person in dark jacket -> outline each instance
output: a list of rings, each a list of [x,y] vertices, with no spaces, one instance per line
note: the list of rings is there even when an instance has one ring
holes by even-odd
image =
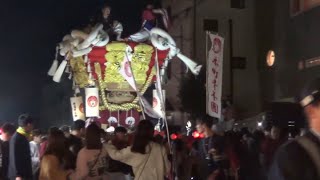
[[[294,140],[289,142],[282,146],[276,154],[274,163],[271,167],[269,174],[269,180],[315,180],[320,179],[320,112],[320,78],[317,78],[305,87],[301,97],[300,103],[303,108],[309,123],[309,132],[302,136]]]
[[[197,119],[197,131],[205,136],[199,142],[197,147],[198,151],[199,158],[201,158],[201,168],[203,177],[201,178],[207,179],[215,177],[217,179],[224,179],[224,169],[226,168],[225,149],[225,145],[223,137],[218,134],[217,126],[214,125],[214,119],[207,115]]]
[[[132,167],[119,161],[114,160],[110,158],[109,163],[109,167],[108,171],[110,172],[110,179],[112,179],[112,177],[117,177],[117,175],[121,174],[122,172],[122,175],[130,177],[130,175],[128,174],[132,173]],[[119,150],[123,149],[129,146],[127,136],[127,129],[119,126],[120,127],[116,127],[114,132],[115,136],[111,143]],[[114,176],[115,174],[116,176]]]
[[[12,124],[8,123],[6,123],[0,128],[2,128],[1,141],[2,139],[1,146],[1,154],[2,158],[1,161],[1,172],[0,179],[7,179],[8,168],[9,162],[9,141],[15,132],[16,131],[16,127]]]
[[[77,157],[78,153],[84,146],[85,127],[85,121],[81,120],[76,120],[78,121],[74,121],[74,123],[72,127],[72,131],[69,137],[66,138],[68,138],[69,148],[72,153]]]
[[[19,128],[18,128],[16,133],[14,134],[10,140],[9,145],[10,152],[9,157],[9,164],[8,175],[9,179],[14,180],[31,180],[32,178],[32,171],[31,156],[29,143],[30,133],[33,129],[33,121],[31,117],[27,114],[23,114],[19,116],[18,122]]]

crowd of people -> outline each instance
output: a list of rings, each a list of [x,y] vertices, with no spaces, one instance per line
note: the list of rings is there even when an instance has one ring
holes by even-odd
[[[255,130],[254,132],[250,132],[246,127],[238,131],[232,130],[233,131],[224,132],[215,126],[211,117],[205,116],[197,120],[197,130],[204,138],[198,139],[190,138],[186,136],[179,139],[174,142],[176,148],[177,164],[177,174],[180,179],[193,179],[232,180],[262,180],[266,179],[270,168],[274,159],[277,149],[288,140],[285,131],[279,127],[273,126],[264,130]]]
[[[155,134],[154,125],[151,120],[141,120],[133,133],[129,135],[125,127],[116,127],[112,136],[102,129],[97,122],[86,123],[82,120],[75,121],[71,129],[67,126],[57,127],[51,127],[46,134],[34,128],[32,117],[27,114],[20,115],[18,119],[18,129],[12,124],[6,123],[2,126],[0,148],[0,179],[21,180],[31,180],[35,179],[46,180],[101,180],[105,179],[112,180],[128,180],[132,179],[139,180],[190,180],[267,180],[311,180],[320,179],[320,78],[307,86],[301,97],[300,103],[304,109],[309,124],[309,128],[293,135],[282,128],[275,126],[250,132],[247,128],[243,128],[239,131],[221,131],[214,123],[213,118],[206,115],[197,119],[196,129],[201,138],[195,138],[191,136],[183,135],[176,138],[169,144],[161,134]]]
[[[106,179],[111,180],[128,180],[132,179],[147,180],[152,179],[161,180],[169,175],[170,165],[168,158],[168,148],[164,144],[158,143],[154,139],[154,127],[150,120],[142,120],[137,127],[133,137],[127,135],[127,130],[123,127],[117,127],[114,132],[113,136],[109,137],[104,130],[100,128],[99,123],[93,122],[86,127],[85,121],[79,120],[75,121],[71,129],[67,126],[57,127],[51,127],[46,135],[33,128],[33,120],[28,114],[24,114],[19,117],[18,121],[19,127],[16,129],[14,125],[7,123],[2,126],[1,143],[1,162],[0,179],[21,180],[31,180],[35,179],[46,180],[62,180],[66,179],[77,180],[93,179],[100,180]]]
[[[199,140],[195,141],[188,138],[181,138],[175,142],[176,160],[174,165],[179,179],[218,180],[297,180],[313,180],[320,179],[320,77],[306,85],[299,98],[299,102],[303,109],[309,126],[290,132],[288,127],[279,127],[275,125],[250,132],[247,128],[243,128],[239,131],[234,130],[227,132],[220,131],[212,122],[212,118],[207,116],[198,119],[197,124],[197,131],[203,134],[203,138]]]

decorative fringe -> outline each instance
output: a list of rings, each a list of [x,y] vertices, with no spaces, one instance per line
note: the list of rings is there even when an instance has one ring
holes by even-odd
[[[50,76],[54,76],[54,75],[57,70],[58,66],[58,60],[54,59],[56,60],[53,60],[53,62],[48,72],[49,77]]]
[[[58,65],[58,54],[59,48],[57,45],[56,49],[55,58],[53,61],[52,65],[49,70],[48,73],[49,76],[54,76],[55,72],[57,71]]]
[[[61,80],[61,78],[67,65],[67,61],[65,60],[63,60],[59,66],[53,77],[53,81],[57,82],[58,84]]]

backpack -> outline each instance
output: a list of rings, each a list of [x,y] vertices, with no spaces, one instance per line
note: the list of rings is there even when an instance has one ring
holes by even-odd
[[[298,138],[297,137],[296,141],[307,153],[310,157],[312,159],[313,163],[314,164],[318,174],[318,178],[320,178],[320,155],[317,144],[316,144],[311,140],[308,137],[304,136],[303,136]]]

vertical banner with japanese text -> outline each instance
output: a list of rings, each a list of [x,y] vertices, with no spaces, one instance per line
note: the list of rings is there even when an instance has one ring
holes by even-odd
[[[79,120],[85,120],[84,107],[83,101],[82,97],[71,97],[70,100],[72,113],[73,119],[74,121]]]
[[[213,117],[220,118],[221,118],[221,111],[222,107],[221,106],[222,86],[223,64],[223,56],[224,38],[220,37],[220,36],[209,33],[208,33],[211,46],[208,52],[207,61],[207,82],[206,80],[207,86],[207,114]]]

